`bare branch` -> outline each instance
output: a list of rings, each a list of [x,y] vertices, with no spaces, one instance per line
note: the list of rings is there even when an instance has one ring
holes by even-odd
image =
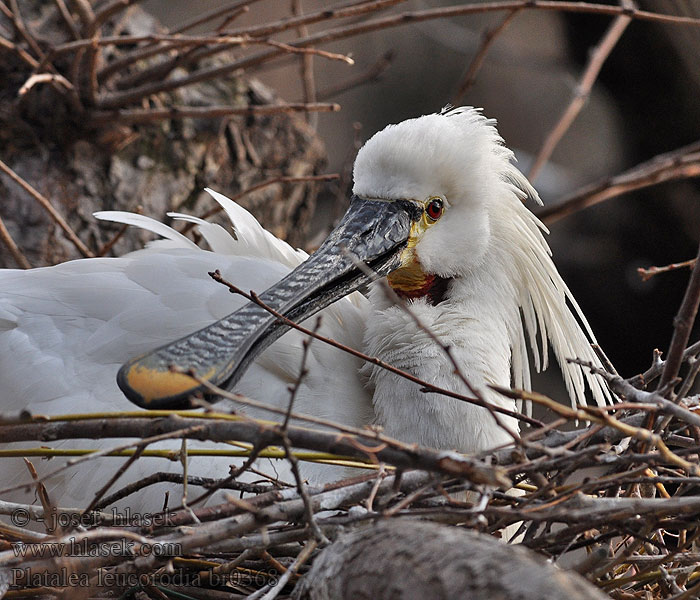
[[[605,61],[616,45],[632,19],[626,13],[617,17],[610,26],[598,45],[592,52],[587,66],[577,86],[572,100],[558,121],[545,140],[535,159],[528,175],[530,180],[534,180],[543,166],[548,161],[557,145],[576,118],[585,104],[587,99]],[[631,10],[636,8],[632,0],[622,0],[622,6]]]
[[[574,192],[557,205],[538,211],[537,216],[546,224],[554,223],[564,217],[604,201],[632,191],[673,180],[700,176],[700,140],[671,152],[658,155],[616,176],[605,178]]]
[[[2,171],[37,201],[49,214],[54,221],[66,234],[69,239],[73,244],[81,253],[84,257],[94,257],[94,255],[78,237],[59,213],[55,209],[47,198],[46,198],[22,178],[18,175],[2,161],[0,159],[0,171]]]

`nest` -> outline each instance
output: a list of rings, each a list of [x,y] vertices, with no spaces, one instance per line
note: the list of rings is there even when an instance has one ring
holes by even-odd
[[[622,401],[614,406],[569,408],[536,393],[503,389],[502,393],[541,404],[559,417],[547,425],[531,426],[514,447],[471,457],[402,443],[371,429],[357,430],[291,412],[279,415],[279,422],[262,421],[209,408],[205,411],[123,413],[48,417],[25,416],[2,423],[0,434],[5,442],[128,437],[136,441],[72,460],[56,472],[108,453],[129,456],[110,483],[141,457],[160,452],[165,458],[179,459],[179,451],[150,450],[152,442],[171,438],[243,443],[248,458],[226,478],[211,481],[190,473],[157,473],[120,489],[114,485],[88,493],[95,498],[87,510],[75,514],[54,505],[39,477],[35,485],[42,506],[2,504],[14,522],[61,514],[58,530],[35,534],[22,527],[4,527],[3,538],[8,549],[0,557],[0,567],[11,596],[58,597],[62,588],[82,586],[94,597],[225,598],[285,596],[317,556],[334,549],[323,547],[343,534],[395,520],[419,520],[511,539],[584,575],[590,583],[612,598],[691,599],[700,589],[700,574],[696,573],[700,474],[697,451],[700,420],[697,398],[687,396],[700,366],[700,342],[683,351],[677,366],[688,365],[683,380],[669,374],[670,362],[658,358],[647,372],[630,379],[600,371]],[[150,517],[148,522],[120,521],[110,509],[115,502],[128,498],[161,481],[187,482],[186,503]],[[307,486],[300,474],[300,462],[308,460],[358,466],[358,476],[325,486]],[[290,462],[293,482],[242,483],[240,478],[264,456]],[[216,490],[228,490],[226,501],[207,506],[201,504]],[[449,547],[435,561],[435,573],[451,563]],[[585,419],[591,425],[563,432],[563,425]],[[386,537],[385,554],[396,554],[391,537]],[[57,555],[47,558],[41,548],[61,548]],[[46,447],[36,449],[34,454],[55,455]],[[650,389],[665,378],[672,377],[657,390]]]

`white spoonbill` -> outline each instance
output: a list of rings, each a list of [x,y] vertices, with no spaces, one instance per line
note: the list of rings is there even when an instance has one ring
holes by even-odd
[[[48,268],[0,271],[0,394],[5,415],[26,409],[39,414],[126,410],[134,407],[125,396],[143,407],[182,407],[194,390],[192,378],[169,371],[169,363],[196,370],[203,378],[284,408],[289,398],[287,386],[298,378],[303,335],[286,329],[266,311],[233,295],[206,274],[215,269],[244,290],[255,289],[265,302],[297,322],[323,309],[321,333],[448,389],[467,393],[446,355],[403,309],[392,304],[374,283],[366,297],[354,291],[369,280],[357,267],[352,254],[384,276],[426,327],[451,347],[464,375],[490,402],[515,411],[516,403],[489,390],[488,384],[530,388],[529,347],[537,369],[547,367],[548,339],[558,360],[572,402],[585,402],[586,381],[597,403],[605,402],[609,394],[597,378],[564,359],[574,356],[600,364],[590,345],[595,337],[552,261],[540,221],[523,205],[525,200],[540,202],[537,193],[515,166],[492,121],[473,108],[456,108],[391,125],[373,136],[358,153],[354,168],[353,200],[339,226],[310,258],[265,231],[249,213],[216,192],[210,192],[230,216],[235,237],[216,225],[183,215],[172,216],[196,222],[211,251],[204,250],[169,227],[146,217],[124,213],[97,213],[96,217],[138,225],[166,238],[122,257],[78,260]],[[418,385],[315,341],[308,357],[309,372],[299,391],[294,409],[357,427],[373,423],[395,438],[437,448],[476,452],[508,442],[510,437],[483,408],[422,391]],[[85,486],[111,476],[89,462],[49,485],[55,503],[85,505]],[[189,472],[207,476],[225,476],[221,462],[201,461]],[[131,475],[132,480],[157,467],[140,458]],[[4,474],[26,477],[24,465],[0,466]],[[317,479],[331,476],[310,469],[306,475]],[[514,431],[518,427],[514,417],[502,417]]]

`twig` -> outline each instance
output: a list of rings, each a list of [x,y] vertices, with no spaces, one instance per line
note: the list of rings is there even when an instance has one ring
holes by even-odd
[[[641,390],[635,387],[628,381],[619,376],[609,373],[604,370],[597,367],[590,362],[577,359],[569,359],[569,361],[583,366],[602,377],[606,380],[610,387],[615,393],[632,402],[646,404],[654,404],[661,410],[669,414],[686,423],[700,427],[700,415],[697,414],[667,399],[662,395],[657,392],[649,392]],[[615,405],[609,408],[616,409]]]
[[[94,255],[84,244],[78,237],[63,218],[54,208],[48,200],[14,171],[2,161],[0,159],[0,171],[4,172],[9,177],[36,200],[38,201],[43,208],[47,211],[54,221],[66,234],[69,239],[84,257],[94,257]]]
[[[198,16],[173,30],[172,31],[173,34],[182,33],[200,25],[202,25],[220,17],[227,15],[229,13],[237,11],[254,3],[260,0],[237,0],[222,7],[217,8]]]
[[[577,117],[587,100],[595,82],[605,61],[614,48],[632,19],[626,13],[615,18],[598,45],[592,52],[587,66],[576,88],[574,96],[557,123],[549,133],[535,159],[528,175],[529,180],[534,180],[544,165],[550,158],[556,146]],[[633,11],[637,8],[632,0],[621,0],[622,7]]]
[[[483,33],[481,43],[468,68],[457,88],[457,91],[451,103],[456,106],[460,104],[465,94],[473,85],[490,48],[497,38],[508,26],[521,9],[514,9],[506,14],[499,24]]]
[[[39,66],[39,62],[35,59],[28,53],[22,48],[9,40],[5,39],[4,37],[0,37],[0,47],[3,47],[15,53],[26,63],[33,69],[35,69]]]
[[[73,84],[72,84],[60,74],[40,73],[42,74],[34,74],[28,78],[26,82],[21,87],[18,92],[18,96],[22,97],[34,86],[39,83],[57,83],[63,86],[67,90],[74,90]]]
[[[639,267],[637,271],[643,281],[646,282],[657,274],[664,273],[684,268],[694,269],[697,262],[697,258],[694,258],[689,260],[677,263],[672,263],[661,267],[653,266],[646,268]]]
[[[700,175],[700,141],[670,152],[658,155],[618,175],[604,179],[584,187],[574,192],[557,205],[538,211],[537,215],[545,224],[551,224],[570,214],[623,194],[671,180],[696,177]]]
[[[678,312],[674,319],[674,331],[659,384],[660,389],[677,377],[683,360],[683,356],[697,313],[700,302],[700,269],[693,269],[685,293],[684,297]],[[700,247],[695,261],[700,257]]]
[[[296,47],[305,47],[411,23],[470,14],[519,9],[576,12],[621,16],[659,22],[688,25],[700,25],[700,19],[667,15],[615,6],[599,5],[583,2],[572,2],[545,0],[511,0],[511,1],[470,4],[406,12],[375,19],[316,33],[304,38],[293,41],[288,45]],[[225,65],[201,69],[181,78],[156,81],[121,92],[109,94],[100,100],[100,107],[104,109],[118,108],[158,93],[170,91],[185,86],[216,78],[241,69],[247,69],[278,57],[285,52],[279,49],[272,49],[235,60]]]
[[[96,508],[107,491],[128,469],[142,454],[145,446],[137,447],[133,455],[129,457],[101,488],[96,492],[93,498],[83,512],[88,514]]]
[[[300,70],[303,92],[303,101],[307,103],[317,101],[317,92],[313,66],[313,56],[310,54],[304,54],[301,59],[300,66]],[[292,12],[294,16],[301,16],[303,13],[302,4],[302,0],[291,0],[292,6]],[[306,120],[313,129],[316,129],[318,121],[318,116],[314,114],[306,113]],[[307,26],[302,24],[297,27],[297,32],[299,37],[307,37],[309,33]]]
[[[317,92],[317,100],[325,100],[331,98],[351,89],[353,89],[366,83],[373,83],[380,80],[382,76],[387,70],[391,66],[394,56],[393,50],[389,50],[373,64],[363,73],[344,81]]]
[[[293,54],[301,54],[305,60],[310,59],[314,55],[343,62],[349,65],[354,65],[354,60],[347,55],[321,50],[313,48],[303,47],[298,48],[291,45],[273,40],[265,40],[263,41],[252,39],[242,45],[249,43],[254,43],[268,45],[282,50],[285,52]],[[305,102],[310,103],[314,102],[312,93],[307,100],[305,97]],[[306,75],[303,79],[306,80]]]
[[[162,109],[127,109],[111,111],[97,111],[91,114],[90,120],[92,125],[96,126],[110,122],[118,122],[124,124],[135,124],[163,120],[168,120],[190,118],[217,118],[234,115],[266,115],[280,113],[305,112],[309,111],[336,112],[340,110],[340,105],[333,103],[315,103],[311,104],[299,103],[287,104],[253,105],[245,107],[216,106],[196,107],[184,107],[174,106]]]
[[[151,474],[123,487],[119,490],[108,496],[103,498],[93,507],[93,511],[98,511],[119,501],[145,488],[158,483],[167,482],[179,484],[183,484],[184,478],[180,473],[160,472]],[[253,494],[260,494],[269,491],[269,486],[232,481],[224,483],[218,480],[200,477],[188,476],[188,485],[209,488],[215,486],[222,489],[228,489]]]
[[[30,269],[31,265],[27,259],[14,241],[6,227],[1,217],[0,218],[0,238],[12,255],[17,265],[23,269]]]
[[[36,41],[25,25],[20,12],[17,0],[9,0],[12,8],[8,16],[6,7],[3,2],[0,2],[0,7],[5,14],[11,19],[16,30],[25,41],[40,61],[44,58],[44,54]]]
[[[61,16],[73,39],[79,39],[80,33],[72,16],[68,10],[65,4],[64,0],[54,0],[54,1]]]
[[[71,461],[67,465],[44,476],[45,479],[74,466],[79,462],[96,458],[121,448],[130,448],[164,439],[176,439],[184,437],[223,442],[238,440],[256,443],[263,434],[273,440],[279,439],[279,424],[248,418],[240,418],[223,420],[199,417],[182,417],[173,415],[167,419],[135,418],[88,419],[77,421],[42,421],[0,425],[0,432],[5,443],[41,439],[42,430],[49,428],[54,439],[91,438],[111,437],[118,438],[138,438],[133,442],[94,452],[90,456]],[[499,486],[511,484],[500,467],[491,467],[478,460],[449,451],[439,451],[397,441],[383,436],[381,443],[376,443],[370,431],[363,437],[317,430],[289,425],[287,434],[292,447],[324,451],[343,456],[362,458],[372,454],[378,462],[384,462],[402,468],[417,468],[466,478],[473,482]],[[11,490],[7,488],[0,491],[4,493]]]
[[[279,183],[299,183],[319,181],[330,181],[339,179],[340,175],[336,173],[331,174],[311,175],[298,177],[294,176],[287,176],[275,177],[256,184],[238,193],[230,198],[233,202],[237,202],[244,197],[249,194],[274,184]],[[208,219],[222,211],[223,207],[217,203],[213,208],[207,211],[199,217],[204,220]],[[188,223],[181,229],[181,233],[185,234],[197,225],[194,223]]]
[[[387,370],[403,378],[418,384],[427,391],[433,392],[485,408],[489,407],[496,412],[527,422],[535,426],[541,426],[541,422],[511,410],[489,404],[481,399],[469,397],[427,382],[407,372],[397,368],[375,357],[372,357],[331,339],[316,333],[292,321],[262,302],[255,293],[248,294],[233,284],[223,279],[217,271],[208,274],[214,279],[227,286],[234,293],[241,295],[247,299],[253,301],[285,324],[305,334],[320,340],[330,345]]]

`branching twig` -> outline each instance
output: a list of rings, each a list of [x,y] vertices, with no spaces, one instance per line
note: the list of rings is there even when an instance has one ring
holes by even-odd
[[[700,142],[696,142],[668,153],[661,154],[618,175],[606,178],[582,188],[574,192],[557,205],[538,211],[537,215],[545,224],[551,224],[566,216],[620,195],[667,181],[700,176]]]
[[[531,167],[528,178],[534,180],[543,166],[548,161],[557,145],[576,118],[585,104],[596,80],[605,61],[614,48],[632,19],[626,14],[622,14],[615,19],[598,45],[591,54],[588,64],[578,84],[573,98],[557,123],[546,138]],[[632,11],[637,8],[632,0],[621,0],[621,6]]]
[[[66,234],[69,239],[84,257],[94,257],[94,255],[78,237],[59,213],[54,208],[48,199],[41,194],[1,160],[0,161],[0,171],[2,171],[34,198],[49,214],[54,221]]]
[[[481,43],[460,83],[458,84],[456,93],[451,102],[454,106],[459,106],[465,94],[473,85],[490,48],[497,38],[508,26],[521,9],[514,9],[506,14],[500,23],[496,26],[483,32]]]
[[[232,291],[254,302],[269,312],[285,324],[305,334],[315,338],[355,356],[389,371],[403,378],[418,384],[427,391],[436,393],[470,403],[529,423],[535,426],[541,426],[541,422],[516,412],[497,406],[491,405],[479,398],[472,398],[435,385],[418,378],[411,374],[395,367],[375,357],[372,357],[331,339],[318,334],[292,321],[262,302],[256,294],[252,293],[248,294],[233,284],[223,279],[218,272],[214,272],[209,275],[217,281],[224,284]]]

